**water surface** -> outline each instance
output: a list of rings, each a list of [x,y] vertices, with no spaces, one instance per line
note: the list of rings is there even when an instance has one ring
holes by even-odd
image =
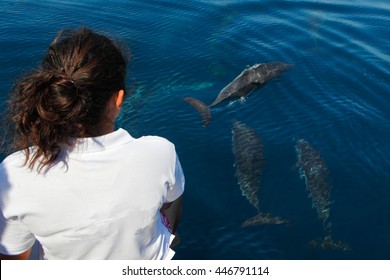
[[[184,215],[180,229],[181,245],[177,248],[176,259],[390,259],[390,182],[389,61],[390,4],[385,0],[365,1],[309,1],[240,1],[236,0],[190,1],[93,0],[83,1],[14,1],[2,0],[0,4],[1,17],[0,22],[0,107],[4,108],[7,95],[15,78],[38,64],[45,50],[60,29],[86,26],[114,37],[128,45],[133,53],[127,80],[133,94],[127,101],[118,123],[137,137],[143,135],[161,135],[175,143],[186,175]],[[264,142],[265,164],[259,194],[262,209],[292,220],[292,226],[270,225],[241,228],[241,222],[257,213],[242,195],[237,182],[232,151],[231,130],[234,118],[258,131]],[[330,216],[333,238],[350,244],[352,251],[310,249],[306,242],[322,236],[322,227],[296,166],[295,139],[304,138],[319,150],[328,167],[332,202]],[[224,102],[212,109],[213,122],[205,129],[197,112],[180,99],[186,95],[211,103],[221,89],[237,76],[249,64],[279,61],[295,64],[293,68],[252,94],[244,101]]]

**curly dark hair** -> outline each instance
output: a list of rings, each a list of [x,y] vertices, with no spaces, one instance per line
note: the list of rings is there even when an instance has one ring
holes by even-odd
[[[99,132],[99,125],[104,115],[107,103],[114,94],[125,87],[126,66],[128,58],[115,43],[104,35],[100,35],[86,28],[82,28],[72,31],[61,31],[49,47],[40,67],[14,84],[9,101],[9,116],[12,121],[13,147],[26,151],[26,164],[32,169],[37,161],[39,170],[55,161],[60,153],[63,145],[73,146],[75,138],[98,136]],[[35,149],[29,149],[32,145]]]

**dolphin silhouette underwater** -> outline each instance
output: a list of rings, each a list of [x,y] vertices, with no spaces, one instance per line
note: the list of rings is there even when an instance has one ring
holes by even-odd
[[[264,164],[263,146],[261,138],[254,129],[239,121],[234,121],[232,129],[232,148],[235,160],[236,172],[235,172],[242,194],[248,201],[251,205],[255,207],[258,212],[256,216],[248,219],[242,223],[242,227],[253,225],[270,224],[291,224],[288,220],[271,214],[262,212],[260,209],[260,204],[258,196],[258,193],[260,185],[260,179],[262,172],[262,168]]]
[[[293,65],[280,62],[269,62],[271,63],[256,64],[245,69],[235,79],[222,89],[214,101],[210,105],[206,105],[204,102],[192,97],[184,97],[183,100],[187,102],[199,112],[203,121],[203,126],[207,126],[212,120],[210,109],[212,107],[227,99],[244,98],[272,79],[280,76],[285,71],[291,68]]]
[[[330,187],[327,181],[328,169],[324,161],[319,152],[304,139],[299,139],[296,143],[295,148],[298,160],[298,165],[301,179],[305,179],[306,188],[312,200],[313,208],[316,208],[318,217],[322,222],[324,232],[326,236],[320,241],[313,240],[309,242],[309,246],[314,247],[319,247],[325,249],[331,249],[350,250],[350,246],[340,241],[333,240],[331,236],[331,223],[328,221],[330,213]]]

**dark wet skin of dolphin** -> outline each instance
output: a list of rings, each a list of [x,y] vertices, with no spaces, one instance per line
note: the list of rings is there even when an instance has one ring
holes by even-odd
[[[270,224],[285,224],[289,226],[291,222],[281,217],[272,215],[273,214],[260,212],[255,216],[250,218],[243,222],[241,226],[244,227],[257,225]]]
[[[322,222],[325,229],[329,226],[327,222],[329,216],[330,210],[329,206],[330,202],[330,187],[327,182],[328,169],[319,152],[312,147],[305,139],[298,140],[295,148],[297,153],[299,170],[301,178],[304,178],[306,183],[306,187],[310,194],[314,206],[317,210],[318,217]]]
[[[315,149],[304,139],[301,139],[297,141],[295,148],[297,154],[299,170],[301,178],[305,179],[306,187],[310,194],[313,205],[317,210],[318,217],[322,222],[326,235],[324,239],[320,241],[314,241],[309,242],[309,246],[314,247],[319,247],[323,249],[329,249],[350,250],[350,246],[342,242],[333,240],[330,234],[331,230],[331,223],[328,221],[330,212],[330,187],[327,181],[328,169],[324,161],[319,152]]]
[[[212,107],[225,100],[229,99],[245,97],[272,79],[278,77],[285,71],[292,67],[291,65],[280,62],[270,62],[272,63],[256,64],[246,69],[230,83],[224,88],[220,92],[215,100],[208,107]]]
[[[225,100],[242,98],[247,96],[260,87],[272,79],[280,76],[285,71],[292,67],[292,65],[280,62],[270,62],[272,63],[256,64],[246,69],[230,83],[222,89],[214,101],[209,106],[197,99],[192,97],[184,97],[183,99],[195,108],[200,114],[203,120],[204,126],[207,126],[211,121],[211,117],[210,108]]]
[[[247,126],[243,123],[237,121],[233,123],[232,134],[232,147],[235,160],[235,164],[236,170],[235,175],[237,178],[242,194],[249,202],[253,206],[259,211],[259,207],[258,192],[260,184],[260,178],[264,164],[263,147],[262,140],[255,130]]]
[[[318,247],[322,249],[334,249],[343,251],[347,251],[351,250],[351,247],[347,244],[344,243],[340,241],[333,240],[330,234],[326,236],[321,240],[320,241],[312,240],[308,243],[309,247],[314,248]]]
[[[258,193],[260,185],[260,179],[264,163],[263,148],[262,140],[253,128],[251,128],[241,122],[236,121],[233,123],[232,134],[232,147],[235,160],[236,171],[235,175],[237,178],[242,194],[248,201],[251,205],[255,207],[258,212],[256,216],[245,221],[242,225],[243,226],[266,224],[279,224],[288,223],[288,221],[282,218],[274,216],[268,213],[264,213],[260,211],[260,205],[258,197]]]

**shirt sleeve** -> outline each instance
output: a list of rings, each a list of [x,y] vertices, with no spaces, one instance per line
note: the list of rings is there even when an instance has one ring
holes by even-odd
[[[23,253],[32,247],[35,241],[34,235],[30,232],[28,230],[17,218],[15,219],[7,220],[1,212],[0,219],[0,235],[1,233],[0,242],[0,253],[8,255],[17,255]]]
[[[168,185],[167,197],[165,202],[167,203],[172,202],[178,198],[182,195],[184,191],[185,179],[184,174],[178,157],[176,154],[175,164],[174,177],[174,181],[172,184]]]
[[[8,255],[17,255],[23,253],[32,247],[35,241],[35,237],[19,219],[16,215],[14,216],[9,213],[10,208],[12,201],[9,197],[9,192],[12,187],[8,181],[4,167],[2,163],[0,166],[0,205],[1,209],[0,214],[0,253]]]

